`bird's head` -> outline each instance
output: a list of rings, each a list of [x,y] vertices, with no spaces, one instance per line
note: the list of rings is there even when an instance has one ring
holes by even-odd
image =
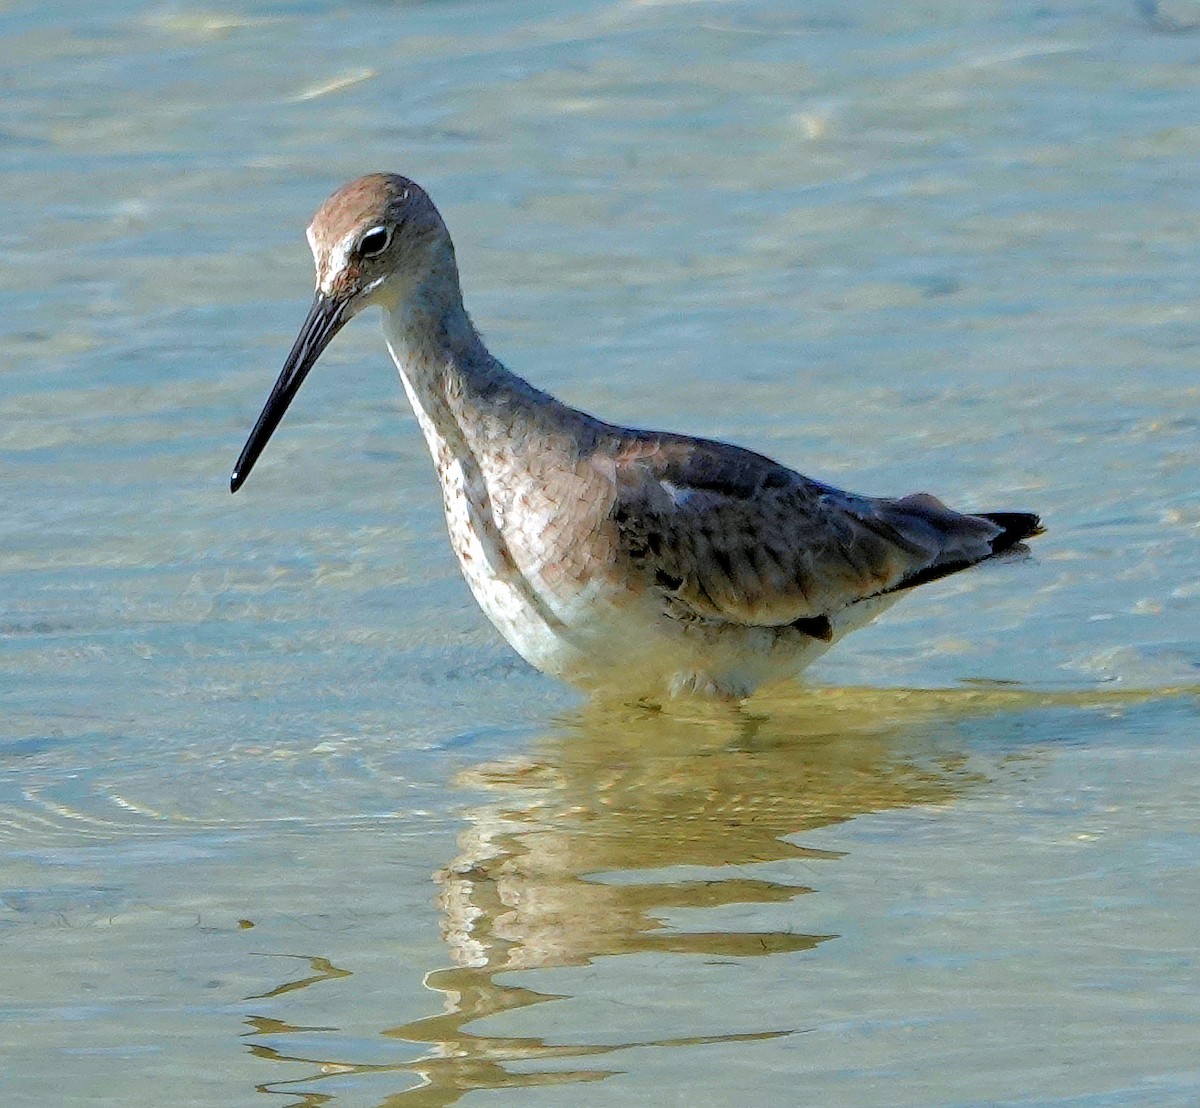
[[[338,331],[364,308],[376,304],[391,309],[413,297],[432,272],[455,272],[449,235],[435,206],[421,187],[405,177],[393,174],[370,174],[346,184],[325,201],[306,230],[316,269],[316,292],[309,312],[232,474],[231,491],[240,488],[315,362]]]

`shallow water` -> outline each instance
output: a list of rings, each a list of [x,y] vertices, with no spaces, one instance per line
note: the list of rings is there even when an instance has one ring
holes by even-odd
[[[1200,555],[1196,71],[1200,38],[1139,17],[1139,4],[535,2],[164,4],[0,5],[6,95],[0,102],[0,468],[0,1094],[6,1104],[712,1104],[1194,1104],[1200,1097],[1200,991],[1194,910],[1200,896]],[[476,611],[447,548],[430,463],[371,320],[339,335],[239,497],[228,496],[227,475],[307,305],[311,269],[301,229],[318,203],[344,178],[394,168],[427,184],[455,234],[470,306],[497,353],[540,385],[609,418],[727,437],[860,492],[933,491],[961,507],[1038,509],[1050,525],[1029,562],[991,566],[924,588],[814,666],[808,687],[764,693],[741,710],[691,703],[666,713],[587,704],[517,661]]]

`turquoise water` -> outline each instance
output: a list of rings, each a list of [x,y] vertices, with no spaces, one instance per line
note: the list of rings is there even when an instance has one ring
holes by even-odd
[[[1194,1104],[1200,1097],[1200,989],[1194,916],[1200,892],[1200,585],[1197,37],[1145,21],[1134,3],[837,4],[636,2],[139,4],[0,4],[0,287],[0,1099],[11,1105],[451,1104]],[[590,706],[514,657],[475,608],[446,543],[431,466],[373,320],[359,320],[330,347],[243,493],[229,497],[228,473],[306,308],[312,283],[303,226],[337,183],[376,168],[405,172],[429,187],[455,236],[470,307],[498,355],[540,385],[606,418],[726,437],[863,493],[931,491],[962,507],[1038,509],[1050,527],[1028,562],[991,566],[924,588],[820,661],[806,687],[763,694],[741,711],[691,704],[667,714]]]

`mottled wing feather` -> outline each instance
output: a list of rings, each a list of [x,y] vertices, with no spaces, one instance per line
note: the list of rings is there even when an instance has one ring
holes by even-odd
[[[856,496],[809,479],[755,453],[719,443],[676,436],[645,434],[626,440],[618,454],[615,514],[622,554],[689,615],[745,625],[780,626],[807,620],[820,630],[823,620],[858,600],[894,589],[940,565],[962,567],[992,554],[991,542],[1003,529],[986,519],[952,512],[933,497],[921,494],[897,500]]]

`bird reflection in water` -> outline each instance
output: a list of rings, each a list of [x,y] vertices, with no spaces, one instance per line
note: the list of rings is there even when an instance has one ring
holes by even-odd
[[[806,1030],[777,1006],[763,1005],[762,1025],[718,1034],[623,1042],[552,1044],[539,1037],[490,1034],[487,1018],[561,998],[512,983],[513,973],[585,965],[598,958],[647,953],[694,955],[713,962],[808,952],[837,936],[806,931],[804,899],[838,854],[806,847],[794,837],[870,812],[951,801],[972,785],[1004,772],[1009,754],[969,753],[970,719],[1054,707],[1055,696],[1000,689],[943,691],[796,689],[754,701],[753,711],[705,701],[671,712],[592,704],[567,718],[524,757],[475,767],[462,775],[461,786],[485,797],[469,813],[457,856],[436,875],[452,967],[429,972],[425,984],[444,995],[444,1011],[388,1030],[383,1035],[419,1049],[414,1060],[376,1066],[304,1057],[254,1047],[259,1056],[318,1065],[319,1076],[259,1086],[262,1092],[289,1093],[297,1106],[329,1103],[320,1081],[332,1075],[374,1074],[392,1083],[378,1105],[449,1105],[471,1090],[542,1086],[603,1079],[620,1068],[598,1065],[598,1057],[633,1046],[676,1046],[770,1038]],[[676,910],[796,902],[787,930],[681,930],[663,922]],[[584,1064],[564,1070],[561,1060],[573,1058]],[[771,878],[754,870],[770,862]]]

